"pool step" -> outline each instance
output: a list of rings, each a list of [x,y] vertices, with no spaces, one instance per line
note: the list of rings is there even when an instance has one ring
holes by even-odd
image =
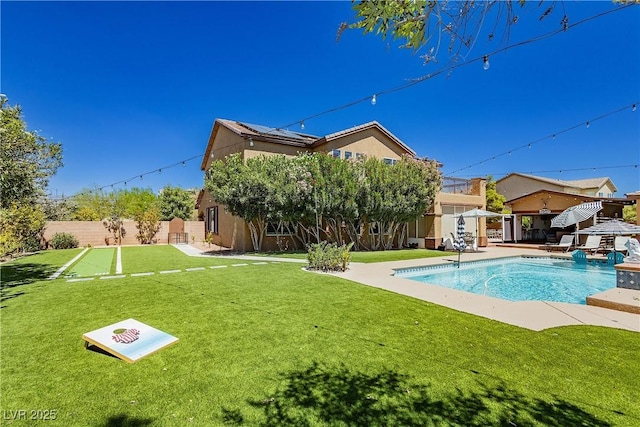
[[[587,305],[596,306],[614,310],[637,314],[640,314],[640,291],[631,289],[619,288],[615,288],[587,297],[586,301]]]

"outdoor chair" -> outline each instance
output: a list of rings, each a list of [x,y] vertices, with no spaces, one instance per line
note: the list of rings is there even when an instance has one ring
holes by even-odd
[[[572,246],[574,240],[574,236],[571,234],[567,234],[562,236],[560,242],[556,244],[549,244],[545,245],[545,250],[550,251],[556,249],[563,249],[567,253]]]
[[[598,251],[601,245],[601,240],[602,240],[601,236],[589,235],[586,240],[585,244],[576,248],[584,251],[588,251],[592,253],[593,254]]]
[[[586,264],[587,260],[587,255],[584,251],[577,249],[572,252],[572,256],[573,258],[575,263],[580,264]]]
[[[616,236],[614,240],[614,246],[615,252],[626,253],[627,251],[626,243],[631,238],[628,236]]]
[[[608,265],[612,265],[619,264],[624,262],[624,256],[622,253],[618,252],[610,252],[607,256],[607,263]]]

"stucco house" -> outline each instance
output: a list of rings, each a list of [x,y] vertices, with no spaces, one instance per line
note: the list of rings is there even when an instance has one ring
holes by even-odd
[[[497,192],[505,196],[508,201],[541,190],[547,190],[561,193],[574,194],[594,197],[607,198],[614,198],[617,189],[609,177],[602,177],[578,180],[562,180],[543,177],[520,173],[511,173],[496,181],[496,186]]]
[[[378,122],[374,121],[324,136],[316,136],[304,133],[224,119],[215,119],[201,165],[201,170],[206,172],[214,159],[222,159],[234,153],[240,153],[245,159],[260,155],[281,154],[292,156],[307,152],[318,152],[344,159],[357,158],[363,156],[379,158],[390,164],[394,164],[404,155],[417,156],[413,150]],[[469,181],[463,180],[450,192],[446,187],[437,196],[431,212],[409,225],[409,243],[414,243],[421,247],[436,248],[455,228],[454,216],[476,207],[481,208],[485,207],[484,178]],[[198,196],[197,207],[205,222],[205,232],[214,234],[214,243],[242,252],[252,250],[250,234],[247,226],[243,220],[228,213],[211,196],[205,189]],[[268,231],[263,242],[265,250],[277,249],[276,235]],[[475,231],[475,222],[470,230],[477,233],[480,243],[486,244],[486,231],[481,220],[480,230]]]

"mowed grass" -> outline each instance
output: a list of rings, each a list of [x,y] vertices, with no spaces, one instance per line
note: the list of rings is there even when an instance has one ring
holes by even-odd
[[[38,425],[35,421],[10,419],[15,410],[56,410],[56,420],[39,422],[43,425],[78,426],[279,425],[402,426],[454,425],[461,426],[545,425],[562,426],[635,426],[640,424],[639,333],[599,327],[570,327],[534,332],[488,320],[330,276],[303,271],[299,264],[269,263],[151,276],[69,283],[62,279],[50,281],[37,280],[11,288],[23,292],[3,301],[0,352],[3,425]],[[81,334],[131,317],[178,337],[180,342],[133,364],[82,347]],[[232,259],[189,258],[170,246],[123,248],[123,272],[183,269],[219,262],[234,263]],[[19,262],[47,270],[71,258],[74,253],[53,251]],[[6,272],[15,266],[2,265],[3,285]]]
[[[409,260],[424,258],[443,257],[454,255],[454,253],[434,250],[422,249],[403,249],[399,250],[375,251],[365,251],[351,252],[351,262],[372,263],[396,261]],[[298,259],[307,259],[307,252],[303,251],[284,251],[286,252],[256,253],[255,255],[271,256]]]

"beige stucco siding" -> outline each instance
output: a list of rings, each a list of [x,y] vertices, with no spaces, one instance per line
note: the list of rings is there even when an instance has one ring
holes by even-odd
[[[244,149],[248,148],[248,142],[241,136],[223,126],[219,126],[215,135],[215,140],[211,147],[212,149],[206,164],[205,171],[208,170],[213,160],[220,159],[224,159],[225,157],[238,152],[242,153]]]
[[[361,153],[369,157],[398,159],[407,152],[396,144],[389,140],[389,138],[377,129],[368,129],[357,133],[343,136],[314,147],[314,151],[318,151],[328,153],[335,149],[341,150],[341,158],[344,158],[344,151],[350,151],[355,159],[357,153]]]
[[[537,180],[517,175],[512,175],[496,182],[496,188],[497,192],[505,196],[506,200],[511,200],[543,189],[560,192],[568,192],[566,188],[561,184],[556,185],[549,183],[541,182]]]

